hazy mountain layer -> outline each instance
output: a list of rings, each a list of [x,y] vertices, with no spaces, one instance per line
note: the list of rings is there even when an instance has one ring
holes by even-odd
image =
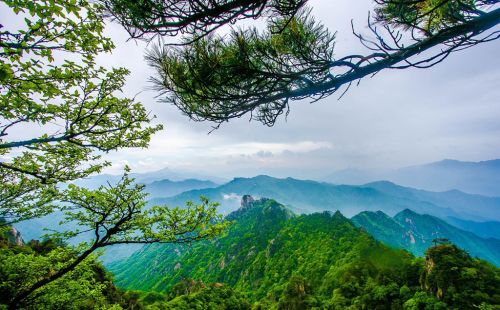
[[[454,217],[449,217],[445,220],[452,225],[467,231],[470,231],[481,237],[486,238],[493,238],[500,239],[500,222],[496,221],[490,221],[482,222],[470,221],[461,219]]]
[[[176,195],[186,191],[197,189],[213,188],[219,185],[211,181],[194,179],[188,179],[180,181],[172,181],[167,179],[155,181],[146,185],[145,191],[149,194],[148,198],[163,197],[168,197]]]
[[[434,192],[405,187],[386,181],[379,181],[363,185],[366,187],[372,188],[389,195],[396,197],[409,199],[428,202],[441,207],[451,209],[458,213],[472,216],[481,217],[485,219],[491,219],[500,220],[500,197],[492,197],[467,194],[457,190],[453,190],[442,192]],[[434,214],[431,211],[426,213]]]
[[[155,182],[155,181],[168,180],[175,182],[181,182],[187,180],[205,180],[214,183],[221,184],[227,182],[227,179],[194,173],[178,171],[165,168],[160,170],[142,173],[131,173],[130,176],[136,180],[137,183],[148,184]],[[121,179],[121,175],[101,174],[78,180],[75,183],[81,186],[92,188],[97,188],[98,186],[105,185],[109,182],[114,183]]]
[[[417,256],[422,256],[429,247],[433,244],[433,240],[439,238],[445,238],[464,249],[473,256],[476,256],[489,261],[495,265],[500,266],[500,240],[493,238],[482,238],[472,233],[457,228],[434,216],[418,214],[410,210],[405,210],[391,217],[380,211],[374,212],[365,211],[355,216],[351,219],[357,226],[362,227],[369,233],[377,239],[392,246],[408,250]]]
[[[388,180],[406,186],[428,190],[435,191],[459,190],[464,192],[489,196],[500,196],[500,159],[475,162],[466,162],[454,160],[445,160],[424,165],[420,165],[387,171],[367,171],[356,169],[348,169],[336,172],[324,178],[324,180],[330,182],[338,184],[353,184],[357,185],[380,180]]]
[[[381,210],[392,216],[405,209],[410,209],[420,213],[430,214],[445,219],[450,216],[471,220],[500,220],[500,198],[485,197],[477,195],[471,195],[456,191],[438,193],[411,189],[402,187],[386,182],[362,186],[338,185],[290,178],[280,179],[267,176],[258,176],[251,178],[236,178],[230,182],[215,188],[189,191],[166,199],[153,199],[151,203],[156,203],[182,206],[188,200],[198,201],[200,195],[221,203],[221,211],[226,214],[238,208],[241,195],[248,194],[259,197],[268,197],[281,202],[298,213],[306,213],[338,210],[349,217],[363,211],[376,211]]]

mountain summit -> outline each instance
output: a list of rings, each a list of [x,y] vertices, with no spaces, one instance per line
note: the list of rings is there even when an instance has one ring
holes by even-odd
[[[433,250],[432,255],[428,260],[413,257],[410,253],[388,247],[373,238],[365,231],[358,228],[339,212],[326,212],[303,215],[295,215],[286,207],[271,199],[255,199],[251,196],[244,195],[239,209],[227,216],[233,221],[226,234],[216,239],[187,246],[177,245],[149,245],[126,260],[109,266],[118,285],[130,289],[153,291],[164,293],[183,291],[182,295],[167,300],[161,309],[193,309],[211,302],[235,297],[234,293],[226,292],[222,295],[213,296],[217,290],[212,290],[212,297],[190,293],[193,289],[185,284],[213,283],[213,287],[221,288],[225,285],[243,294],[255,309],[413,309],[412,305],[420,305],[425,297],[425,305],[438,305],[432,309],[458,308],[473,309],[473,304],[494,303],[499,290],[498,281],[498,269],[485,262],[471,258],[468,254],[451,245],[441,246]],[[461,278],[451,283],[455,287],[434,281],[437,276],[446,277],[440,269],[458,274]],[[434,292],[435,286],[444,291],[438,298]],[[431,262],[436,268],[426,268],[426,262]],[[461,259],[461,263],[454,269],[457,259]],[[236,306],[230,309],[250,309]],[[469,281],[464,281],[463,276],[468,276]],[[468,285],[457,287],[464,282]],[[449,264],[444,269],[443,263]],[[482,294],[471,294],[478,291]]]

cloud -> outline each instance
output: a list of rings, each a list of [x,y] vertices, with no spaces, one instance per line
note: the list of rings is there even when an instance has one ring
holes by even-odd
[[[130,162],[127,160],[124,159],[120,160],[112,161],[112,162],[111,166],[105,168],[104,171],[105,173],[119,175],[119,174],[123,174],[125,166],[130,166]]]
[[[286,152],[305,153],[320,149],[326,149],[333,148],[333,144],[326,141],[298,141],[296,142],[287,143],[273,142],[250,142],[230,144],[225,144],[218,146],[211,147],[204,152],[208,154],[225,156],[236,155],[246,155],[250,157],[254,156],[261,157],[271,157],[274,155]]]
[[[222,194],[223,199],[226,200],[232,200],[241,201],[242,197],[242,196],[235,193],[231,193],[229,194]]]
[[[255,156],[263,158],[270,158],[274,156],[272,152],[268,151],[264,151],[262,150],[260,151],[256,153],[255,152]]]

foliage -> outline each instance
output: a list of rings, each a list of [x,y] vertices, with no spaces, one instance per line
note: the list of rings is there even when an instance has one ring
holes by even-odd
[[[87,261],[97,249],[116,244],[189,243],[198,240],[209,238],[221,233],[227,226],[228,222],[223,222],[216,209],[217,205],[202,198],[202,204],[188,203],[187,208],[182,209],[157,206],[144,210],[146,194],[142,191],[143,185],[135,184],[126,173],[118,184],[107,187],[103,186],[96,190],[90,190],[71,185],[63,192],[64,202],[68,204],[61,208],[66,211],[66,221],[72,223],[76,230],[53,232],[51,236],[61,240],[66,240],[82,233],[91,232],[92,236],[89,241],[84,242],[72,250],[72,255],[59,256],[57,260],[49,260],[45,262],[51,272],[40,270],[40,274],[35,277],[33,282],[25,282],[23,286],[16,289],[8,304],[16,306],[24,303],[34,294],[44,294],[46,286],[72,272]],[[31,257],[26,259],[26,265],[30,260],[36,268],[36,260]]]
[[[129,292],[125,292],[114,287],[110,276],[98,262],[95,257],[90,257],[63,277],[47,285],[25,300],[23,304],[18,306],[19,309],[59,309],[63,304],[65,309],[104,309],[110,308],[117,309],[134,307],[139,310],[137,302]],[[10,301],[16,294],[54,271],[54,269],[64,265],[67,261],[75,258],[77,253],[52,240],[45,240],[41,242],[31,242],[26,245],[19,246],[5,243],[0,248],[0,307],[8,305]]]
[[[181,48],[163,47],[151,51],[147,58],[151,66],[155,68],[158,75],[153,81],[158,90],[167,95],[165,101],[173,103],[182,111],[195,120],[205,119],[215,121],[225,118],[238,117],[255,109],[254,101],[287,93],[295,89],[325,82],[331,80],[330,69],[332,65],[334,36],[308,16],[289,20],[281,19],[269,24],[265,34],[260,34],[256,29],[242,30],[233,30],[229,37],[211,36]],[[285,109],[286,99],[277,99],[261,105],[255,111],[255,118],[267,124],[272,124]]]
[[[90,298],[101,291],[99,283],[91,281],[93,275],[83,272],[92,261],[91,257],[96,250],[109,245],[127,243],[152,243],[156,242],[185,243],[210,237],[221,232],[226,226],[217,215],[216,206],[203,199],[201,206],[190,202],[185,209],[155,206],[145,211],[143,186],[133,185],[133,180],[128,178],[128,167],[122,180],[117,185],[89,190],[69,184],[64,191],[62,184],[99,172],[110,163],[100,160],[103,153],[128,147],[147,147],[152,134],[161,129],[161,125],[154,126],[150,124],[153,118],[143,105],[131,98],[119,97],[129,71],[124,68],[107,69],[96,65],[95,59],[101,52],[111,52],[114,46],[111,40],[104,36],[104,7],[95,1],[77,0],[48,1],[40,0],[5,0],[4,4],[11,14],[21,21],[19,29],[6,29],[0,24],[0,157],[0,217],[8,219],[2,225],[53,213],[55,208],[65,213],[65,222],[73,225],[74,230],[53,232],[52,237],[64,241],[83,233],[92,233],[92,238],[75,248],[58,248],[40,255],[18,255],[5,257],[3,268],[6,272],[3,276],[24,276],[26,280],[4,278],[3,284],[12,289],[5,297],[10,309],[25,305],[36,297],[38,304],[43,305],[42,298],[52,298],[52,292],[63,300],[74,295],[69,288],[65,298],[51,287],[72,274],[87,285],[75,289]],[[26,270],[26,274],[13,272],[17,269]]]
[[[421,276],[421,282],[426,291],[435,296],[440,300],[451,306],[459,306],[465,309],[473,309],[482,303],[500,305],[500,288],[498,284],[500,280],[500,274],[497,268],[483,261],[476,260],[472,258],[465,252],[453,244],[442,244],[429,248],[426,253],[426,260],[425,271]]]
[[[145,209],[145,198],[147,194],[143,191],[144,185],[136,184],[126,173],[121,180],[114,186],[102,186],[96,190],[90,190],[70,184],[63,194],[64,200],[68,205],[62,208],[66,211],[65,222],[75,224],[78,229],[72,231],[56,232],[51,235],[69,239],[87,230],[93,232],[93,237],[85,244],[91,248],[97,248],[117,244],[146,243],[187,243],[211,237],[221,233],[228,224],[222,221],[222,216],[217,213],[217,203],[211,203],[205,198],[201,197],[201,204],[195,204],[189,201],[184,208],[170,208],[163,206],[155,206]]]
[[[319,213],[297,216],[273,200],[261,199],[227,216],[233,223],[226,234],[210,242],[198,243],[191,247],[151,245],[123,262],[114,264],[111,268],[119,286],[150,291],[164,292],[166,296],[184,296],[183,300],[188,299],[206,282],[224,283],[244,296],[252,304],[254,309],[447,309],[451,308],[474,309],[481,304],[485,307],[500,305],[498,293],[500,270],[485,262],[471,257],[462,250],[451,244],[438,245],[430,248],[425,259],[417,258],[406,252],[388,248],[357,228],[339,213]],[[440,280],[452,289],[445,289],[446,294],[440,297],[436,295],[436,285]],[[454,279],[453,274],[460,274],[464,277]],[[435,260],[432,271],[428,266]],[[445,251],[448,247],[454,250]]]
[[[148,57],[149,63],[156,71],[156,76],[152,79],[163,101],[174,104],[194,121],[210,121],[216,123],[216,128],[224,122],[247,114],[266,125],[272,126],[278,117],[284,113],[288,114],[290,101],[308,99],[314,102],[343,89],[347,91],[352,84],[361,79],[389,68],[428,68],[441,62],[453,52],[498,39],[500,35],[494,28],[500,21],[500,10],[495,5],[499,0],[375,0],[376,5],[374,17],[368,17],[368,28],[372,37],[352,31],[367,50],[361,54],[334,55],[334,35],[320,23],[313,20],[308,9],[299,9],[307,1],[282,1],[292,3],[292,10],[283,14],[266,14],[274,2],[261,0],[235,1],[181,1],[176,5],[165,6],[163,0],[136,3],[132,1],[104,0],[111,12],[133,37],[141,37],[145,34],[174,36],[185,31],[176,49],[162,41],[151,50]],[[268,27],[260,33],[255,26],[244,29],[232,27],[229,35],[214,32],[219,27],[247,17],[264,17]],[[194,6],[197,13],[191,12]]]
[[[103,7],[93,2],[68,0],[46,2],[39,0],[4,1],[4,7],[21,22],[19,29],[0,29],[0,151],[0,179],[3,185],[0,190],[0,215],[12,221],[34,217],[50,213],[59,193],[57,183],[78,179],[99,171],[110,163],[101,160],[101,153],[122,148],[147,146],[152,134],[162,127],[147,125],[153,119],[142,105],[131,98],[118,97],[129,71],[124,68],[107,69],[96,65],[94,57],[103,52],[111,52],[114,46],[111,40],[103,35],[104,25],[102,14]]]
[[[475,16],[480,12],[479,7],[494,3],[494,1],[482,0],[420,0],[416,1],[412,0],[400,0],[396,1],[376,0],[381,6],[377,10],[378,15],[377,17],[379,21],[409,28],[416,28],[428,35],[432,35],[440,30],[462,23]]]
[[[100,0],[107,8],[110,15],[116,20],[121,23],[133,38],[139,38],[149,40],[156,36],[175,36],[182,32],[200,37],[209,34],[227,23],[233,23],[240,19],[255,18],[264,15],[269,17],[282,16],[292,17],[308,0],[200,0],[202,1],[182,0],[173,2],[168,0],[145,0],[141,1],[127,0]]]
[[[171,292],[178,292],[174,294],[171,293],[167,296],[165,301],[156,301],[151,304],[146,302],[147,295],[142,301],[147,309],[156,310],[170,309],[183,310],[199,309],[208,310],[250,310],[251,305],[241,294],[227,286],[219,283],[213,283],[206,286],[204,283],[187,279],[185,279],[174,287]]]

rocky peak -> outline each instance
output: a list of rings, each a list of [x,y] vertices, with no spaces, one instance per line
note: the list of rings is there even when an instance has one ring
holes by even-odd
[[[264,203],[270,199],[266,198],[262,198],[256,199],[252,196],[247,194],[242,197],[240,206],[241,207],[236,210],[230,213],[226,218],[229,220],[234,220],[246,213],[250,210],[254,208],[254,206]]]
[[[4,234],[3,238],[1,236],[0,239],[2,239],[5,238],[8,243],[14,245],[18,246],[22,246],[24,243],[24,241],[22,237],[20,232],[15,228],[14,227],[10,227],[7,231],[4,232]]]
[[[250,195],[245,195],[242,197],[241,204],[241,209],[245,209],[250,208],[255,201],[255,199]]]

